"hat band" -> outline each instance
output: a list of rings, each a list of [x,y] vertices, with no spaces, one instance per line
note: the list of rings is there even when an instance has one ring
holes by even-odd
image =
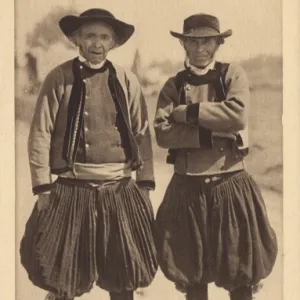
[[[219,36],[220,34],[221,33],[217,30],[213,28],[209,27],[199,27],[197,28],[193,28],[195,29],[191,30],[187,33],[183,33],[184,36],[186,37],[197,38],[206,37],[210,37]]]
[[[197,32],[206,31],[212,30],[218,33],[219,33],[221,32],[217,29],[213,27],[207,26],[208,27],[200,26],[199,27],[195,27],[188,30],[184,31],[184,34],[189,34],[194,32],[197,31]]]

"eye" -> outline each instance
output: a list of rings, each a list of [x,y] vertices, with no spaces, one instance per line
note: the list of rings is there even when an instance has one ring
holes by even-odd
[[[107,35],[103,35],[100,37],[104,40],[109,40],[110,38],[111,37]]]
[[[86,35],[87,40],[88,39],[92,39],[94,36],[94,34],[90,34],[92,33]]]
[[[188,42],[191,43],[189,44],[193,46],[197,45],[198,41],[197,43],[197,39],[193,38],[189,38],[191,39],[188,39]]]
[[[207,44],[212,44],[214,42],[215,38],[213,37],[209,37],[205,38],[204,42]]]

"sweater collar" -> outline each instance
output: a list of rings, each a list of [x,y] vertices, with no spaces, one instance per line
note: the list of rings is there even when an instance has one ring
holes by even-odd
[[[79,58],[78,56],[80,62],[83,63],[90,68],[93,69],[97,70],[102,68],[106,62],[107,60],[105,59],[101,62],[98,64],[92,64],[85,58],[81,55],[79,55]]]
[[[207,74],[209,70],[210,70],[214,69],[215,65],[215,60],[212,61],[209,65],[202,69],[196,67],[190,64],[188,57],[185,62],[185,67],[189,70],[194,74],[198,76],[201,76]]]

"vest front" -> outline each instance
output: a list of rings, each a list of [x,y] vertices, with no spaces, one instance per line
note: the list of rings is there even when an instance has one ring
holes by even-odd
[[[105,69],[101,71],[94,70],[86,66],[82,71],[82,75],[86,84],[86,96],[83,123],[79,145],[76,157],[76,162],[83,163],[103,164],[104,163],[121,163],[130,160],[130,150],[126,128],[122,115],[109,90],[108,81],[109,70]]]

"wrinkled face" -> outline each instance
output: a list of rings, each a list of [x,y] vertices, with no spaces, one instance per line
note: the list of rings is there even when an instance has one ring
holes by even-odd
[[[107,54],[116,44],[116,39],[115,34],[113,30],[109,25],[99,22],[88,23],[83,25],[79,30],[78,35],[76,39],[76,43],[79,48],[81,55],[94,65],[101,62],[106,58]]]
[[[203,68],[210,64],[213,59],[215,54],[219,47],[219,43],[217,38],[215,37],[204,37],[202,38],[187,38],[182,42],[185,49],[191,65],[192,65],[199,68]]]

